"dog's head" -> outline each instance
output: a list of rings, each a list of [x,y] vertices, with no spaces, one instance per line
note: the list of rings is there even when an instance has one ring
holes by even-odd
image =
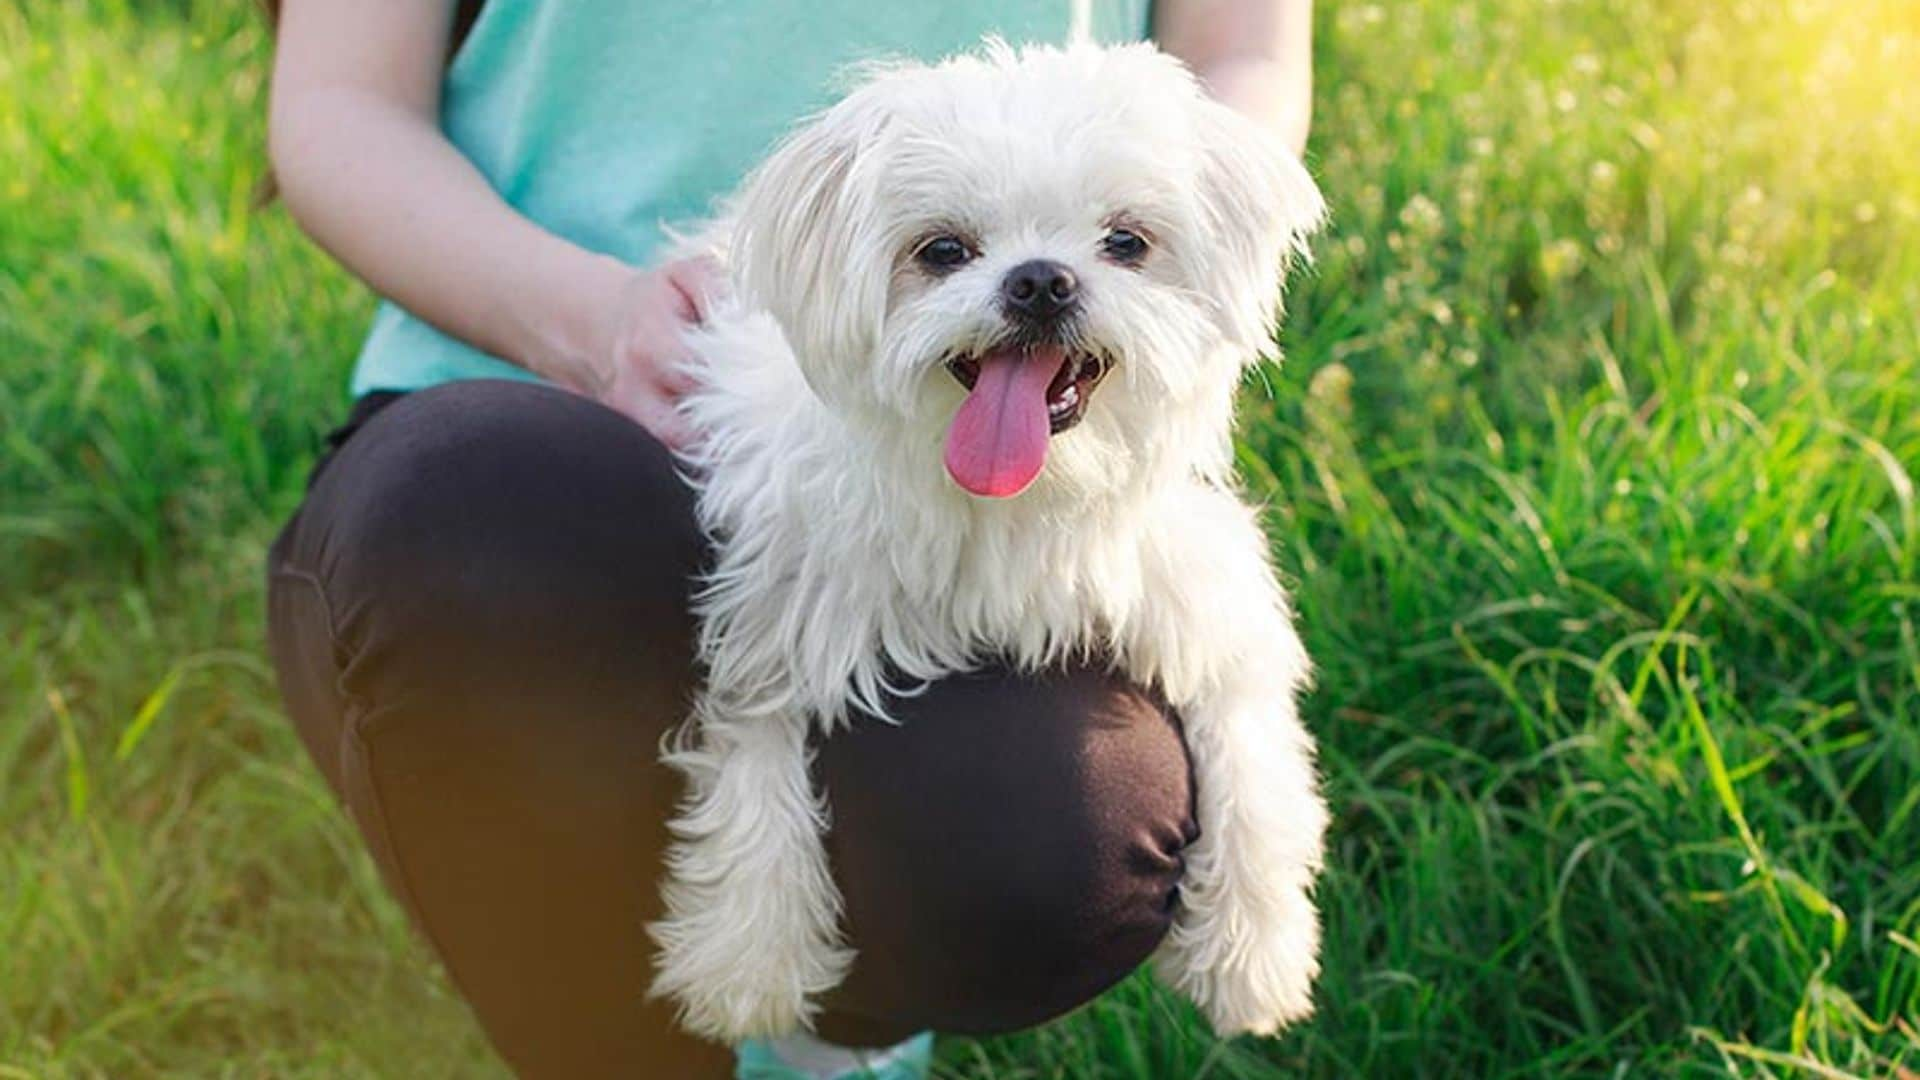
[[[1208,95],[1182,65],[1148,45],[1011,48],[992,42],[982,52],[933,65],[878,68],[845,99],[790,136],[748,181],[737,205],[732,251],[743,296],[778,318],[814,391],[856,423],[894,426],[906,438],[941,444],[953,480],[978,496],[1013,496],[1034,481],[1085,495],[1117,489],[1155,469],[1225,468],[1233,391],[1242,368],[1269,346],[1284,265],[1323,216],[1321,197],[1301,165],[1269,135]]]

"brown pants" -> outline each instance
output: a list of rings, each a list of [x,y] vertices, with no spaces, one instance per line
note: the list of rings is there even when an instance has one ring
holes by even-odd
[[[288,709],[313,759],[351,811],[384,873],[504,1056],[526,1076],[722,1075],[728,1055],[677,1032],[667,1007],[643,998],[652,973],[645,923],[658,914],[656,878],[678,780],[655,760],[661,733],[681,719],[696,682],[686,597],[705,548],[667,452],[637,426],[591,401],[536,384],[481,380],[362,400],[316,469],[306,501],[270,553],[270,639]],[[1176,902],[1182,848],[1195,838],[1189,768],[1176,719],[1149,694],[1095,669],[1032,678],[997,670],[959,675],[898,706],[899,728],[869,721],[820,745],[813,769],[832,806],[829,851],[857,961],[819,1026],[823,1036],[854,1045],[884,1045],[923,1028],[982,1034],[1031,1026],[1077,1006],[1131,971],[1161,940]]]

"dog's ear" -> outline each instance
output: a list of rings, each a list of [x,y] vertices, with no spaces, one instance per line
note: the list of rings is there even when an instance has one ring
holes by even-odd
[[[741,291],[749,303],[769,311],[782,327],[811,386],[824,397],[834,398],[849,391],[878,339],[884,317],[891,266],[878,203],[874,148],[887,130],[887,112],[876,93],[858,91],[792,132],[746,180],[734,205],[731,250]]]
[[[1204,96],[1197,106],[1202,165],[1198,186],[1200,226],[1211,242],[1203,249],[1214,255],[1202,268],[1207,294],[1217,299],[1220,328],[1226,339],[1254,353],[1269,348],[1280,311],[1282,285],[1289,264],[1308,255],[1306,241],[1322,224],[1326,211],[1321,194],[1302,164],[1276,137],[1234,109]]]

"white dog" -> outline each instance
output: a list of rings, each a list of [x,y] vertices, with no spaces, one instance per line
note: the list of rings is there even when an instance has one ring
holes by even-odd
[[[1311,896],[1327,815],[1295,701],[1309,670],[1254,512],[1231,493],[1231,405],[1241,373],[1270,345],[1284,265],[1323,216],[1320,195],[1298,162],[1152,46],[1014,49],[990,42],[978,56],[876,70],[846,98],[789,137],[746,184],[707,242],[728,263],[735,291],[695,337],[700,389],[683,406],[701,434],[689,461],[717,558],[698,601],[707,686],[667,758],[690,782],[671,853],[654,993],[676,998],[688,1029],[716,1039],[783,1033],[810,1022],[813,998],[841,980],[851,961],[822,841],[828,810],[809,782],[809,727],[832,731],[857,710],[883,716],[886,696],[997,657],[1036,670],[1073,658],[1103,657],[1140,684],[1158,686],[1182,717],[1197,784],[1198,841],[1187,851],[1178,916],[1155,959],[1160,976],[1196,1001],[1220,1033],[1270,1032],[1310,1011],[1319,932]]]

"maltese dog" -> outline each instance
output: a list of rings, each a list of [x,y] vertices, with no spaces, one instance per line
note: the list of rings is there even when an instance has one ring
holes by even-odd
[[[872,69],[848,96],[789,136],[747,181],[715,225],[683,246],[721,258],[734,288],[692,335],[697,389],[682,404],[698,433],[687,460],[715,557],[696,600],[706,684],[665,757],[689,783],[669,855],[654,993],[674,998],[690,1031],[721,1040],[784,1033],[809,1024],[816,996],[841,981],[851,961],[823,843],[829,810],[809,779],[809,731],[832,734],[857,711],[885,718],[888,697],[993,658],[1030,671],[1091,657],[1162,693],[1182,718],[1197,785],[1198,840],[1187,850],[1176,919],[1153,959],[1160,978],[1195,1001],[1219,1033],[1269,1033],[1310,1012],[1319,934],[1312,894],[1327,816],[1296,700],[1310,669],[1254,511],[1233,493],[1231,415],[1239,377],[1271,345],[1282,275],[1324,213],[1321,198],[1302,165],[1255,125],[1209,97],[1186,68],[1150,45],[1013,48],[991,41],[976,56]]]

